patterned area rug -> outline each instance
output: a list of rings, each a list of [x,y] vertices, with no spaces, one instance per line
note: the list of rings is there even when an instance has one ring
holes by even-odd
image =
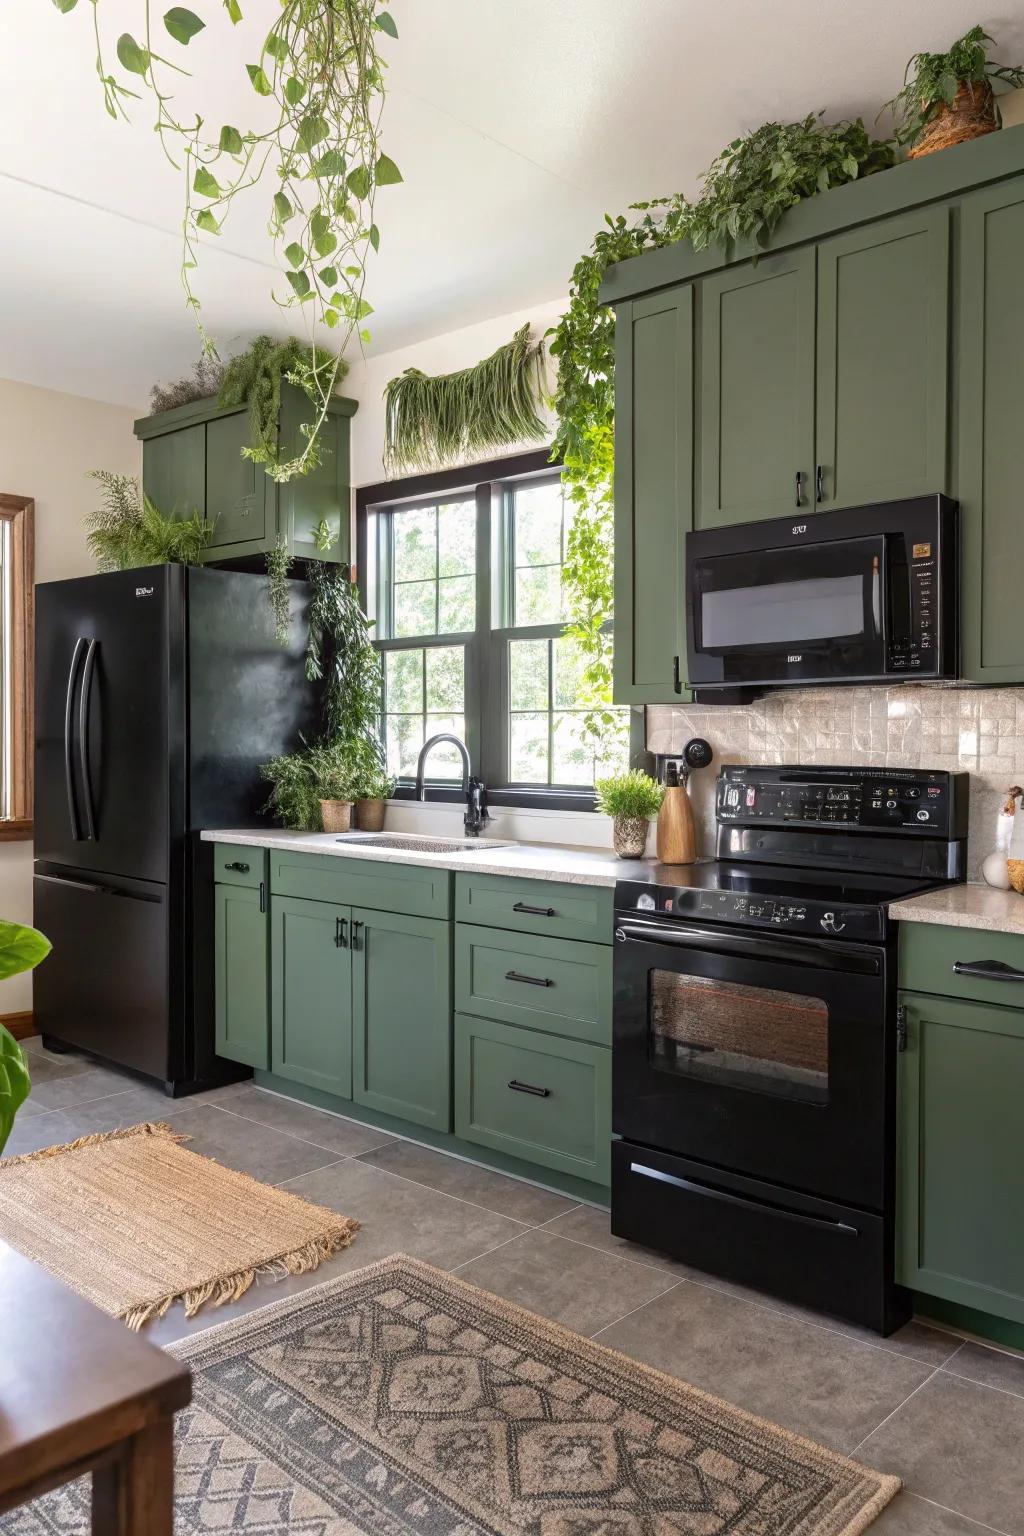
[[[713,1536],[857,1536],[895,1495],[899,1480],[878,1474],[410,1258],[399,1255],[194,1337],[173,1351],[193,1366],[194,1402],[178,1419],[176,1536],[242,1531],[253,1536]],[[4,1536],[77,1536],[88,1529],[88,1488],[79,1483],[0,1519]]]

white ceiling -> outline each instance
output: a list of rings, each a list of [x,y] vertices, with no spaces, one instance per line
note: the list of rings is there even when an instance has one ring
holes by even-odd
[[[825,107],[830,118],[875,112],[900,84],[903,64],[913,50],[946,46],[969,22],[961,0],[392,0],[401,38],[384,41],[390,65],[383,144],[403,170],[405,184],[380,191],[377,208],[383,246],[369,277],[374,352],[386,351],[564,294],[572,266],[604,216],[640,198],[694,188],[701,168],[737,133],[770,118],[789,119]],[[178,282],[181,182],[162,155],[142,102],[130,126],[107,118],[93,70],[92,7],[86,0],[65,17],[44,0],[6,0],[4,85],[0,108],[0,375],[132,406],[145,406],[151,383],[186,371],[199,350]],[[219,238],[206,240],[197,281],[206,323],[228,350],[262,329],[293,330],[299,316],[281,314],[268,297],[275,275],[265,230],[265,193],[255,188]],[[198,104],[219,122],[250,123],[255,102],[243,68],[279,8],[274,0],[243,0],[246,22],[232,30],[220,0],[191,0],[209,24],[187,51],[196,78],[181,83],[180,105]],[[1002,0],[1002,10],[980,15],[1000,43],[999,56],[1016,62],[1024,56],[1024,0]],[[141,0],[99,0],[111,45],[122,30],[140,31]]]

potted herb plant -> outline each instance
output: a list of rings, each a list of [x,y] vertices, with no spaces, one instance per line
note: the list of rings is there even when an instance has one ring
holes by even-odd
[[[664,795],[663,786],[640,769],[598,779],[595,784],[597,808],[613,818],[613,847],[619,858],[639,858],[644,855],[649,831],[650,818],[658,812]]]
[[[897,140],[908,147],[908,156],[914,159],[994,131],[999,123],[992,82],[997,80],[1015,88],[1024,84],[1024,66],[1005,65],[988,58],[987,47],[995,40],[977,24],[942,53],[921,52],[912,56],[906,67],[903,87],[888,105],[893,114]]]
[[[355,797],[354,816],[356,828],[365,831],[379,831],[383,829],[387,802],[394,792],[396,780],[374,761],[357,774],[354,790]]]
[[[31,1085],[26,1056],[21,1046],[4,1025],[0,1024],[0,1152],[2,1152],[11,1131],[15,1116],[29,1094]],[[34,928],[6,920],[0,920],[0,981],[34,968],[47,956],[51,948],[49,940]]]
[[[261,774],[272,786],[266,809],[279,816],[284,826],[290,829],[341,832],[349,831],[352,807],[359,778],[359,763],[346,743],[339,739],[332,743],[310,745],[305,743],[295,752],[275,758],[262,766]]]

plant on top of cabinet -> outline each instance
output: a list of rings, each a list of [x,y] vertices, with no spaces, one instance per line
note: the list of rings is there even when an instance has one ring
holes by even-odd
[[[153,384],[150,393],[150,409],[153,414],[172,409],[198,400],[213,398],[219,394],[224,374],[224,366],[218,359],[204,355],[194,363],[192,372],[168,384]]]
[[[903,87],[886,107],[892,111],[898,142],[910,145],[909,156],[913,159],[994,131],[999,124],[992,83],[996,79],[1015,89],[1024,85],[1024,66],[1004,65],[988,58],[986,46],[995,42],[981,25],[975,25],[944,52],[919,52],[906,65]]]
[[[138,481],[132,477],[100,470],[88,472],[102,487],[102,506],[86,516],[87,544],[101,572],[165,563],[199,564],[213,534],[214,524],[193,511],[190,517],[181,519],[163,514],[148,496],[142,493]]]
[[[382,35],[398,38],[396,22],[380,0],[334,0],[282,0],[254,63],[245,39],[233,45],[232,70],[244,64],[253,92],[262,102],[259,128],[226,124],[218,101],[199,103],[204,109],[179,118],[171,72],[182,73],[181,51],[207,30],[207,23],[190,9],[175,5],[164,14],[161,28],[148,0],[136,0],[138,38],[123,30],[114,44],[102,21],[114,9],[92,0],[90,38],[95,38],[97,73],[107,114],[128,121],[130,107],[145,94],[152,108],[154,129],[172,166],[184,170],[185,201],[180,276],[207,355],[216,357],[216,343],[202,320],[193,278],[206,237],[219,237],[237,195],[261,184],[269,204],[268,232],[287,287],[273,298],[282,307],[303,306],[311,337],[318,323],[340,332],[339,357],[354,332],[369,340],[361,324],[372,308],[364,296],[366,257],[381,244],[374,206],[378,188],[403,180],[397,165],[380,148],[385,62],[377,48]],[[281,455],[278,443],[257,445],[272,479],[284,481],[313,467],[338,377],[339,356],[322,369],[310,344],[290,370],[315,401],[314,417],[292,455]],[[243,19],[243,0],[229,0],[210,19],[211,33]],[[74,11],[78,0],[56,0],[59,12]]]
[[[638,858],[643,856],[649,832],[649,819],[659,811],[664,795],[664,787],[643,771],[634,769],[624,773],[595,780],[595,793],[597,810],[613,818],[613,847],[620,858]]]
[[[279,342],[267,335],[258,335],[245,351],[234,356],[225,364],[217,402],[224,407],[248,405],[250,442],[243,455],[259,464],[274,465],[278,454],[278,423],[280,413],[282,380],[298,385],[314,404],[331,379],[329,394],[348,373],[348,363],[321,347],[313,347],[310,361],[308,345],[294,336]],[[319,447],[310,447],[307,467],[312,469],[319,460]]]

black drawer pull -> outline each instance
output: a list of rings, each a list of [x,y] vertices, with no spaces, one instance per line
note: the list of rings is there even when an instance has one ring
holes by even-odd
[[[827,1230],[844,1237],[859,1236],[858,1228],[837,1219],[816,1216],[707,1185],[638,1163],[630,1162],[630,1172],[677,1188],[684,1192],[804,1225]]]
[[[240,861],[233,861],[225,864],[224,869],[241,873],[248,873],[250,870],[250,864]]]
[[[266,913],[266,893],[265,882],[261,880],[259,886],[259,911],[262,915]]]
[[[989,960],[974,962],[954,962],[952,969],[954,974],[993,981],[1024,983],[1024,971],[999,961]]]
[[[505,980],[547,988],[553,986],[554,982],[550,979],[531,976],[511,970],[505,973]]]
[[[555,915],[555,909],[548,907],[543,907],[531,905],[518,901],[514,904],[512,909],[514,913],[552,917]]]
[[[348,947],[347,920],[340,916],[336,916],[335,943],[337,948]]]
[[[510,1090],[544,1098],[550,1097],[551,1093],[550,1089],[520,1082],[515,1079],[511,1079],[507,1085]]]

